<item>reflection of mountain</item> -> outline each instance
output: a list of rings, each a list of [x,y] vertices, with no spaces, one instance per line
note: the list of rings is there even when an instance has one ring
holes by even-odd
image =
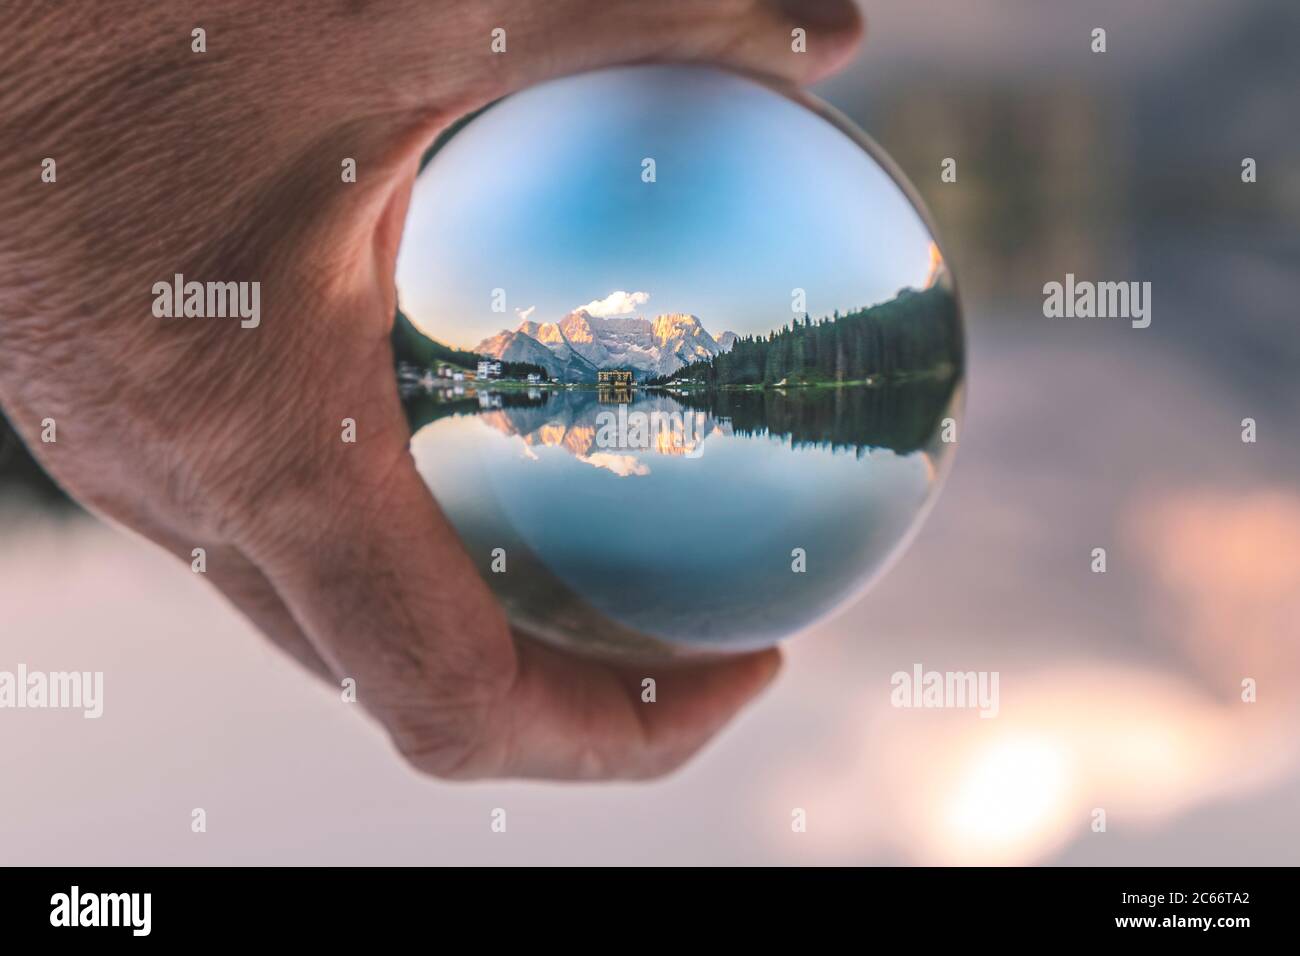
[[[723,350],[696,317],[686,314],[664,314],[653,318],[602,318],[579,308],[556,323],[523,322],[515,331],[505,330],[479,344],[476,351],[496,358],[544,363],[548,352],[554,359],[547,367],[554,377],[570,381],[592,381],[595,369],[633,369],[644,377],[670,374],[686,364],[709,359]],[[511,356],[530,356],[516,359]]]
[[[404,406],[412,434],[429,424],[440,419],[453,416],[477,415],[502,408],[521,409],[543,408],[547,403],[551,393],[538,390],[527,392],[501,392],[491,393],[491,402],[483,401],[475,394],[459,395],[444,397],[438,393],[418,392],[404,397]]]
[[[434,420],[453,415],[478,415],[483,423],[504,434],[520,437],[527,447],[559,447],[585,462],[621,473],[634,474],[645,473],[644,467],[638,468],[635,456],[621,453],[631,451],[682,457],[695,449],[710,433],[726,427],[701,410],[688,408],[666,394],[645,395],[620,407],[601,404],[598,391],[542,391],[534,397],[517,393],[493,393],[490,404],[475,397],[446,401],[424,394],[406,403],[412,433]],[[618,421],[628,408],[644,413],[648,426],[645,443],[630,448],[601,442],[600,429]]]
[[[678,424],[652,429],[648,445],[631,450],[663,455],[685,455],[713,434],[781,438],[795,447],[824,447],[864,453],[867,448],[888,448],[902,455],[925,448],[934,441],[944,414],[949,414],[955,383],[952,379],[927,379],[892,385],[750,391],[700,390],[678,394],[639,390],[624,408]],[[613,414],[593,390],[546,390],[530,395],[507,392],[492,393],[491,403],[475,397],[446,401],[424,394],[406,402],[412,433],[440,418],[456,415],[475,415],[498,432],[519,437],[530,447],[560,447],[583,460],[606,467],[594,458],[627,449],[602,447],[598,436],[602,413]]]

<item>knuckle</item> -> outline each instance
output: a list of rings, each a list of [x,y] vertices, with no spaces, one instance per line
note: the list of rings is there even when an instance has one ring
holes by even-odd
[[[471,780],[492,774],[498,761],[488,732],[491,720],[490,711],[481,703],[467,703],[441,707],[404,708],[384,715],[383,719],[395,747],[405,762],[420,773],[443,780]]]

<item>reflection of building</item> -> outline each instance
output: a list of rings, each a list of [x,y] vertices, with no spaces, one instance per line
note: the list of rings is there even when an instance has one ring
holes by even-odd
[[[489,361],[486,360],[477,362],[477,370],[476,377],[479,379],[487,379],[496,378],[501,375],[502,365],[500,361]]]

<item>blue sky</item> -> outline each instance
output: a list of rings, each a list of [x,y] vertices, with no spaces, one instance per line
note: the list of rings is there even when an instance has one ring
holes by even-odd
[[[534,322],[556,321],[573,308],[618,291],[649,293],[635,313],[694,312],[710,332],[766,333],[791,319],[791,289],[805,288],[809,312],[816,316],[888,299],[905,285],[922,286],[930,270],[930,234],[909,202],[888,176],[860,147],[823,118],[754,82],[706,67],[627,67],[558,80],[517,94],[478,117],[452,139],[421,174],[414,191],[397,268],[399,303],[417,325],[439,340],[464,347],[520,322],[517,312],[531,307]],[[657,182],[645,184],[641,177],[643,157],[655,158]],[[491,311],[493,288],[506,290],[506,313]]]

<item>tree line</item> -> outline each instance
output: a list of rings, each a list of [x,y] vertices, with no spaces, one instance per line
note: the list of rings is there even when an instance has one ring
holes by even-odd
[[[807,314],[771,334],[740,337],[728,352],[685,366],[670,375],[649,380],[646,384],[657,385],[678,381],[696,381],[710,386],[853,382],[874,378],[899,381],[918,373],[952,375],[962,364],[962,341],[955,300],[948,290],[937,285],[920,292],[904,288],[894,299],[842,315],[838,311],[815,322]]]

